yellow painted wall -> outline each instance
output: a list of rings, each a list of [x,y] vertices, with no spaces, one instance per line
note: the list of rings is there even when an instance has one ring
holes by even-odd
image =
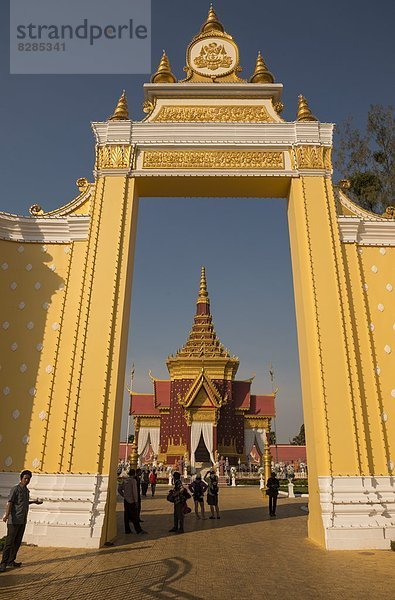
[[[4,471],[18,471],[24,467],[39,468],[38,461],[42,461],[42,445],[47,422],[50,393],[54,375],[54,360],[61,331],[62,312],[67,292],[67,278],[72,246],[61,244],[39,244],[2,241],[0,243],[0,286],[1,308],[0,343],[1,368],[0,373],[0,433],[2,437],[0,444],[0,469]]]

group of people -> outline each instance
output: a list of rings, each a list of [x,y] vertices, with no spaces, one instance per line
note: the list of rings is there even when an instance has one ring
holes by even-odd
[[[174,506],[174,524],[170,532],[184,533],[184,515],[192,511],[187,504],[187,500],[192,497],[194,502],[196,519],[205,518],[204,498],[207,492],[206,500],[211,512],[210,519],[220,519],[218,499],[219,491],[218,478],[214,469],[210,469],[203,481],[199,473],[187,487],[182,484],[181,474],[177,471],[173,473],[173,485],[167,497]],[[16,562],[16,557],[22,541],[27,521],[27,517],[30,504],[42,504],[42,500],[30,500],[28,486],[32,477],[31,471],[25,470],[20,475],[20,482],[10,490],[3,521],[7,523],[7,535],[0,565],[0,573],[5,572],[7,568],[16,568],[21,566],[21,562]],[[141,495],[146,496],[150,484],[152,497],[155,495],[157,480],[156,470],[148,471],[129,469],[127,477],[122,478],[117,490],[124,500],[124,525],[126,535],[131,533],[130,523],[132,523],[137,535],[147,533],[141,526]],[[269,499],[269,513],[271,517],[275,517],[279,487],[279,482],[274,471],[266,482],[267,492]]]
[[[218,478],[213,468],[211,469],[203,480],[200,474],[197,474],[194,480],[186,487],[182,484],[181,475],[178,471],[173,473],[173,479],[174,485],[168,494],[167,499],[174,504],[174,526],[168,531],[176,533],[184,533],[184,515],[192,511],[187,505],[187,500],[192,497],[194,502],[196,518],[200,519],[199,508],[203,519],[205,519],[204,497],[207,491],[207,503],[210,507],[211,513],[210,519],[220,518],[218,499],[219,490],[218,483]]]
[[[203,480],[199,473],[195,478],[186,488],[182,482],[181,474],[176,470],[173,474],[173,485],[166,499],[174,504],[174,525],[170,532],[184,533],[184,515],[191,511],[187,505],[187,500],[192,497],[194,502],[196,518],[205,518],[204,500],[207,491],[207,503],[210,507],[211,513],[210,519],[220,519],[218,500],[219,489],[218,484],[218,477],[212,468]],[[124,526],[126,534],[131,534],[131,523],[137,535],[147,533],[141,526],[141,496],[146,496],[150,484],[152,497],[154,498],[157,480],[157,475],[154,468],[150,473],[146,470],[136,469],[129,469],[127,476],[123,477],[118,487],[118,491],[124,502]]]

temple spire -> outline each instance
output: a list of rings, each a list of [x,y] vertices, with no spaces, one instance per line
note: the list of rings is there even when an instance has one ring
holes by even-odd
[[[176,83],[176,78],[172,72],[169,60],[164,49],[157,71],[152,75],[151,80],[152,83]]]
[[[118,102],[113,114],[110,118],[109,120],[129,120],[128,105],[125,90],[123,90],[122,94]]]
[[[318,120],[313,114],[310,109],[306,99],[303,95],[299,95],[298,100],[297,122],[298,121],[318,121]]]
[[[269,71],[260,51],[259,51],[257,56],[255,68],[254,72],[252,76],[249,81],[251,83],[274,83],[274,78],[273,74]]]
[[[206,267],[202,266],[201,271],[200,283],[199,294],[197,301],[199,303],[209,303],[206,278],[205,268]]]
[[[210,6],[207,18],[201,29],[201,33],[207,33],[213,31],[221,31],[223,34],[225,30],[223,26],[219,20],[215,12],[212,3]]]

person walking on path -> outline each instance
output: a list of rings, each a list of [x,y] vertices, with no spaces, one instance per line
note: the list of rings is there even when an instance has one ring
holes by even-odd
[[[271,477],[269,477],[266,484],[267,490],[267,494],[269,497],[269,513],[270,517],[276,517],[276,511],[277,501],[279,490],[279,481],[276,477],[275,472],[271,472]]]
[[[208,485],[207,496],[207,502],[210,507],[211,513],[210,519],[215,519],[214,511],[216,513],[216,518],[220,520],[220,516],[218,502],[219,487],[218,486],[218,478],[213,468],[209,472],[206,476],[206,481]]]
[[[189,492],[184,488],[181,479],[181,475],[177,470],[173,474],[174,488],[168,493],[172,497],[172,501],[174,504],[174,524],[173,528],[169,530],[169,532],[184,533],[184,509],[186,504],[186,500],[191,497],[190,496]]]
[[[120,485],[118,487],[118,491],[124,500],[124,518],[125,534],[131,534],[130,523],[131,521],[137,534],[148,533],[142,529],[139,521],[138,508],[138,493],[137,488],[136,473],[134,469],[130,469],[128,473],[128,477],[124,478]]]
[[[152,497],[154,497],[156,488],[157,480],[156,468],[155,470],[154,468],[150,474],[149,479],[151,487],[151,491]]]
[[[199,504],[200,506],[203,520],[205,518],[204,501],[204,494],[206,491],[208,486],[201,478],[201,474],[197,474],[195,479],[189,486],[189,490],[191,491],[195,505],[195,513],[197,518],[200,519],[199,512]]]
[[[10,490],[5,513],[2,520],[7,523],[7,534],[0,567],[0,572],[5,572],[7,567],[19,567],[23,564],[15,561],[18,552],[22,541],[27,521],[27,518],[30,504],[42,504],[42,500],[30,500],[30,496],[28,486],[32,477],[32,473],[28,470],[24,470],[20,475],[20,482]]]
[[[142,473],[141,486],[141,492],[144,497],[146,497],[150,479],[150,476],[147,469],[144,469]]]

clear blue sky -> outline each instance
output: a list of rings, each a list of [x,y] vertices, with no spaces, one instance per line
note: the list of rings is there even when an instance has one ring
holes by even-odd
[[[270,390],[268,363],[273,362],[279,388],[277,430],[281,442],[297,433],[302,422],[301,398],[285,200],[235,199],[144,199],[140,206],[128,365],[135,360],[135,390],[150,391],[148,368],[163,379],[167,374],[163,360],[184,342],[191,324],[201,265],[206,266],[215,325],[221,339],[241,361],[239,376],[247,377],[256,372],[254,391],[263,393]],[[278,82],[284,83],[285,119],[294,120],[298,94],[303,92],[320,121],[340,123],[351,113],[361,127],[371,103],[393,104],[393,38],[394,4],[388,0],[373,5],[365,0],[320,2],[312,0],[276,3],[253,0],[218,0],[214,5],[218,15],[239,46],[243,77],[250,77],[259,48]],[[24,215],[32,203],[40,203],[47,211],[65,203],[76,195],[75,181],[79,176],[91,178],[95,148],[89,121],[103,120],[111,114],[122,88],[126,88],[132,119],[141,119],[142,85],[150,76],[89,76],[9,76],[8,7],[3,1],[0,8],[0,109],[3,141],[1,145],[2,189],[0,210]],[[153,69],[157,65],[163,47],[168,52],[175,75],[182,78],[186,46],[206,18],[209,2],[152,0],[152,49]]]

